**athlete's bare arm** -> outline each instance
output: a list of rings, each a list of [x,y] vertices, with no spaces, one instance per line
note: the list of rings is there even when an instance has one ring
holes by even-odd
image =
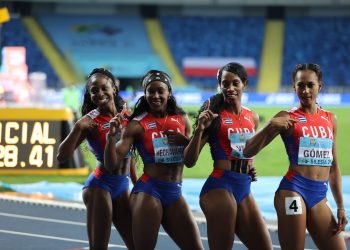
[[[63,162],[69,159],[73,154],[75,150],[82,142],[87,137],[88,131],[91,128],[92,129],[95,125],[89,116],[84,116],[76,122],[72,130],[71,130],[69,134],[59,146],[58,150],[57,159],[59,162]]]
[[[129,122],[123,131],[120,139],[117,143],[116,134],[121,131],[119,127],[120,123],[116,122],[112,119],[110,123],[110,130],[107,135],[106,142],[106,146],[104,154],[105,166],[109,171],[113,171],[118,168],[122,167],[123,160],[130,150],[134,142],[135,134],[142,132],[142,128],[137,121],[133,121]]]
[[[272,118],[263,129],[262,129],[253,136],[247,140],[243,153],[245,157],[249,158],[254,156],[272,141],[277,135],[291,131],[294,123],[298,122],[298,120],[292,119],[286,111],[281,111]]]

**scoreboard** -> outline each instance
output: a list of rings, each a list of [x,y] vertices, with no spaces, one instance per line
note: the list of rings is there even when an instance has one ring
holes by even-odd
[[[4,173],[7,172],[17,172],[22,174],[28,171],[38,173],[38,170],[46,170],[41,172],[45,173],[53,172],[49,170],[64,170],[85,170],[77,172],[88,172],[79,147],[75,152],[73,157],[65,163],[61,164],[57,161],[56,157],[59,145],[68,134],[74,123],[74,115],[70,109],[55,109],[33,108],[0,108],[0,171]]]

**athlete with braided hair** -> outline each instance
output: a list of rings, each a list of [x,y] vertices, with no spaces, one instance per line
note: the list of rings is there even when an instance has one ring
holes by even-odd
[[[214,168],[204,185],[200,194],[200,204],[207,221],[208,242],[210,249],[215,250],[232,249],[236,233],[248,249],[272,249],[272,243],[266,226],[250,190],[251,184],[255,177],[255,171],[253,167],[253,159],[244,157],[243,150],[246,140],[255,133],[259,122],[259,117],[255,112],[241,105],[242,94],[247,84],[248,78],[245,68],[237,63],[228,63],[219,69],[217,78],[219,87],[221,92],[213,96],[201,107],[194,126],[194,132],[190,142],[185,151],[184,165],[191,167],[195,164],[204,145],[208,143],[210,147]]]
[[[92,71],[87,80],[82,107],[82,117],[75,124],[73,129],[60,145],[57,158],[60,162],[64,162],[72,156],[76,148],[86,139],[89,148],[96,158],[96,167],[85,182],[83,193],[83,198],[87,211],[87,227],[90,249],[107,249],[110,236],[112,222],[123,239],[128,249],[134,249],[131,226],[131,213],[129,203],[129,172],[133,183],[137,180],[136,173],[135,162],[130,153],[122,159],[121,167],[112,171],[107,170],[104,163],[104,152],[106,141],[106,134],[109,130],[109,122],[115,115],[119,114],[123,119],[122,127],[126,125],[126,104],[118,94],[119,89],[115,78],[111,72],[103,68],[97,68]],[[120,134],[114,136],[120,138]]]
[[[145,250],[153,250],[156,245],[160,224],[181,249],[195,250],[203,248],[200,238],[199,231],[193,216],[181,192],[181,188],[183,168],[183,151],[189,140],[191,127],[189,119],[186,114],[177,104],[172,92],[171,78],[164,72],[156,70],[150,70],[142,79],[144,94],[138,101],[122,136],[120,141],[116,143],[115,135],[119,132],[122,118],[119,114],[111,121],[110,130],[107,137],[107,143],[105,153],[105,159],[106,167],[112,170],[119,169],[124,158],[131,148],[135,147],[140,155],[144,165],[144,172],[135,185],[132,191],[131,198],[133,237],[136,249]]]

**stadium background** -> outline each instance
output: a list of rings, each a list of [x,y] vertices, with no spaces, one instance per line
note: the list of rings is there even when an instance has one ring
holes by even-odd
[[[348,144],[350,129],[350,95],[350,2],[346,0],[203,0],[179,0],[175,1],[149,0],[56,0],[38,1],[2,1],[0,5],[1,37],[0,41],[2,52],[0,78],[0,121],[5,109],[20,107],[57,108],[70,107],[79,118],[80,97],[87,75],[94,67],[108,67],[121,81],[120,89],[124,98],[132,105],[140,94],[139,78],[150,69],[160,69],[169,73],[174,81],[174,90],[179,102],[192,115],[196,113],[200,104],[216,91],[217,84],[215,77],[217,69],[228,61],[238,61],[247,68],[249,75],[249,85],[243,99],[243,104],[258,112],[263,120],[261,126],[279,110],[288,108],[296,103],[296,98],[292,92],[290,75],[295,64],[308,62],[319,63],[323,70],[325,84],[318,103],[337,114],[339,120],[338,155],[343,175],[350,175]],[[260,176],[281,176],[286,172],[287,161],[282,142],[278,138],[256,158],[256,166]],[[31,182],[41,180],[83,182],[86,176],[12,176],[2,172],[0,181],[11,183]],[[185,177],[205,178],[210,170],[210,156],[206,147],[196,167],[185,170]],[[94,168],[94,161],[84,145],[82,151],[89,169]]]

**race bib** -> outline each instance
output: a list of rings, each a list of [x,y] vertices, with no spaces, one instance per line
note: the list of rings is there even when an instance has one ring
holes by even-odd
[[[298,157],[298,165],[306,165],[327,166],[331,166],[333,161],[332,149],[333,143],[332,139],[326,138],[301,137],[300,139]]]
[[[302,199],[298,196],[294,196],[296,197],[285,197],[285,209],[286,215],[296,215],[303,214],[301,200]]]
[[[184,158],[184,146],[170,145],[168,142],[168,138],[166,137],[162,137],[160,138],[154,138],[152,139],[153,143],[155,158],[155,162],[158,163],[178,163],[183,162]]]
[[[243,150],[245,146],[246,141],[252,136],[253,136],[254,133],[230,133],[229,136],[231,148],[231,156],[236,158],[243,159],[253,159],[251,158],[245,158],[243,155]]]

